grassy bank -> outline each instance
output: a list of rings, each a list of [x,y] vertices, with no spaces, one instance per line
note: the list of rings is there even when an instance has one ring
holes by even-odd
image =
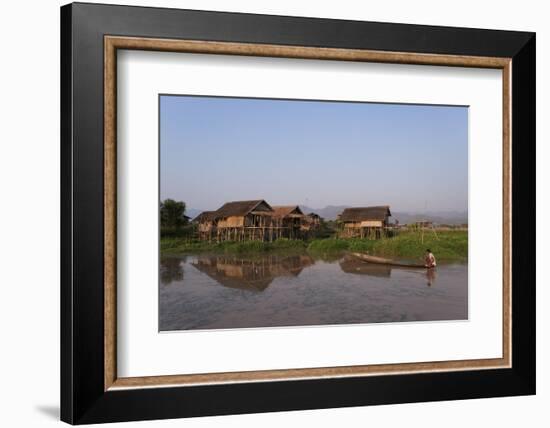
[[[247,241],[243,242],[232,242],[212,243],[201,241],[197,241],[174,238],[161,238],[161,252],[164,254],[183,254],[187,253],[191,254],[204,252],[221,253],[240,254],[261,253],[273,251],[304,251],[307,246],[306,242],[299,240],[280,239],[273,242]]]
[[[437,233],[437,237],[431,232],[425,232],[423,243],[420,232],[408,232],[402,233],[395,237],[377,240],[357,239],[334,239],[316,240],[311,242],[308,247],[308,251],[322,253],[346,251],[367,252],[372,255],[388,257],[416,259],[421,258],[427,248],[431,249],[438,259],[459,260],[465,260],[468,256],[468,236],[467,231],[446,231]]]
[[[202,241],[187,240],[179,238],[161,238],[161,253],[166,254],[193,254],[202,252],[236,254],[254,254],[278,251],[289,252],[293,251],[300,252],[307,251],[313,254],[333,254],[346,251],[367,252],[372,255],[397,258],[419,259],[423,256],[425,249],[430,248],[439,260],[466,260],[468,256],[468,236],[467,231],[445,231],[437,233],[437,237],[431,232],[424,232],[424,242],[422,243],[420,232],[408,232],[402,233],[395,237],[377,240],[359,239],[339,239],[335,238],[315,239],[308,242],[299,240],[280,239],[271,243],[255,241],[237,242],[210,243]]]

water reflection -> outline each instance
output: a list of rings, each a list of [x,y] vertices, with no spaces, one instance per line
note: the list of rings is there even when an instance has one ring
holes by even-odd
[[[186,261],[186,256],[176,256],[174,257],[167,257],[161,258],[160,265],[160,280],[162,285],[168,285],[173,282],[178,281],[183,281],[184,277],[184,272],[183,265]]]
[[[159,327],[160,331],[317,325],[446,320],[462,320],[468,317],[468,264],[439,264],[436,270],[401,268],[366,263],[343,255],[321,258],[307,254],[292,254],[283,255],[267,254],[250,257],[206,254],[162,257],[160,268],[161,285],[159,292]]]
[[[293,255],[287,256],[271,255],[267,255],[262,257],[247,258],[232,256],[199,256],[191,265],[214,280],[221,286],[232,288],[255,291],[264,291],[272,282],[276,277],[296,277],[301,273],[303,269],[314,264],[314,260],[309,255]]]
[[[305,269],[314,265],[315,261],[309,254],[283,256],[279,255],[266,255],[254,257],[249,257],[209,255],[201,255],[191,262],[192,266],[216,281],[216,283],[225,287],[254,291],[264,291],[278,277],[296,277]],[[317,257],[320,261],[332,263],[337,262],[340,268],[344,273],[382,278],[390,278],[393,270],[409,271],[412,273],[426,278],[426,284],[431,287],[435,284],[437,276],[436,269],[420,270],[413,270],[386,265],[367,263],[352,256],[334,254],[329,257]],[[174,256],[161,259],[160,273],[161,283],[166,286],[173,282],[184,280],[184,271],[183,267],[188,257]]]
[[[343,272],[351,274],[382,278],[390,278],[392,275],[392,270],[395,272],[404,272],[422,278],[426,278],[426,283],[428,287],[435,285],[437,276],[437,269],[417,269],[402,267],[395,267],[387,265],[367,263],[351,256],[344,256],[339,262],[340,267]]]
[[[427,269],[426,272],[427,281],[427,285],[430,287],[435,284],[436,276],[436,269]]]
[[[346,273],[362,275],[366,275],[376,277],[381,277],[390,278],[392,269],[391,266],[378,264],[366,263],[350,256],[345,256],[339,263],[341,270]]]

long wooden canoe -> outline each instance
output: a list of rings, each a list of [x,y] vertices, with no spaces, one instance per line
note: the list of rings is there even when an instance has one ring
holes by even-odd
[[[426,269],[425,265],[418,263],[412,263],[400,262],[390,259],[379,257],[369,255],[361,253],[351,252],[350,255],[359,259],[366,262],[371,263],[388,265],[400,267],[415,268],[422,268]]]

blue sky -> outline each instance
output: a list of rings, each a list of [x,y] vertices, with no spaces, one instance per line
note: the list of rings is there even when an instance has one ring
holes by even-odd
[[[217,208],[225,202],[235,200],[265,199],[272,204],[298,204],[316,208],[332,205],[366,206],[384,204],[396,211],[467,211],[468,188],[468,107],[287,100],[182,96],[162,96],[160,100],[160,157],[161,199],[170,198],[186,201],[188,207],[207,210]]]

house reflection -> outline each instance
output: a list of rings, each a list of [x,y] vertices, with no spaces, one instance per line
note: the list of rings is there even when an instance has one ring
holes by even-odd
[[[186,261],[186,257],[165,257],[160,259],[160,280],[162,285],[168,285],[173,282],[178,281],[183,281],[184,275],[183,265]]]
[[[253,258],[246,258],[234,256],[213,256],[199,256],[196,261],[191,263],[195,268],[204,273],[221,285],[225,287],[253,291],[264,291],[273,281],[276,277],[295,277],[299,275],[305,267],[313,265],[314,261],[309,255],[297,255],[287,256],[269,255]]]
[[[349,256],[345,256],[339,263],[340,267],[343,272],[353,274],[387,278],[391,276],[392,267],[388,265],[376,264],[368,263]]]

